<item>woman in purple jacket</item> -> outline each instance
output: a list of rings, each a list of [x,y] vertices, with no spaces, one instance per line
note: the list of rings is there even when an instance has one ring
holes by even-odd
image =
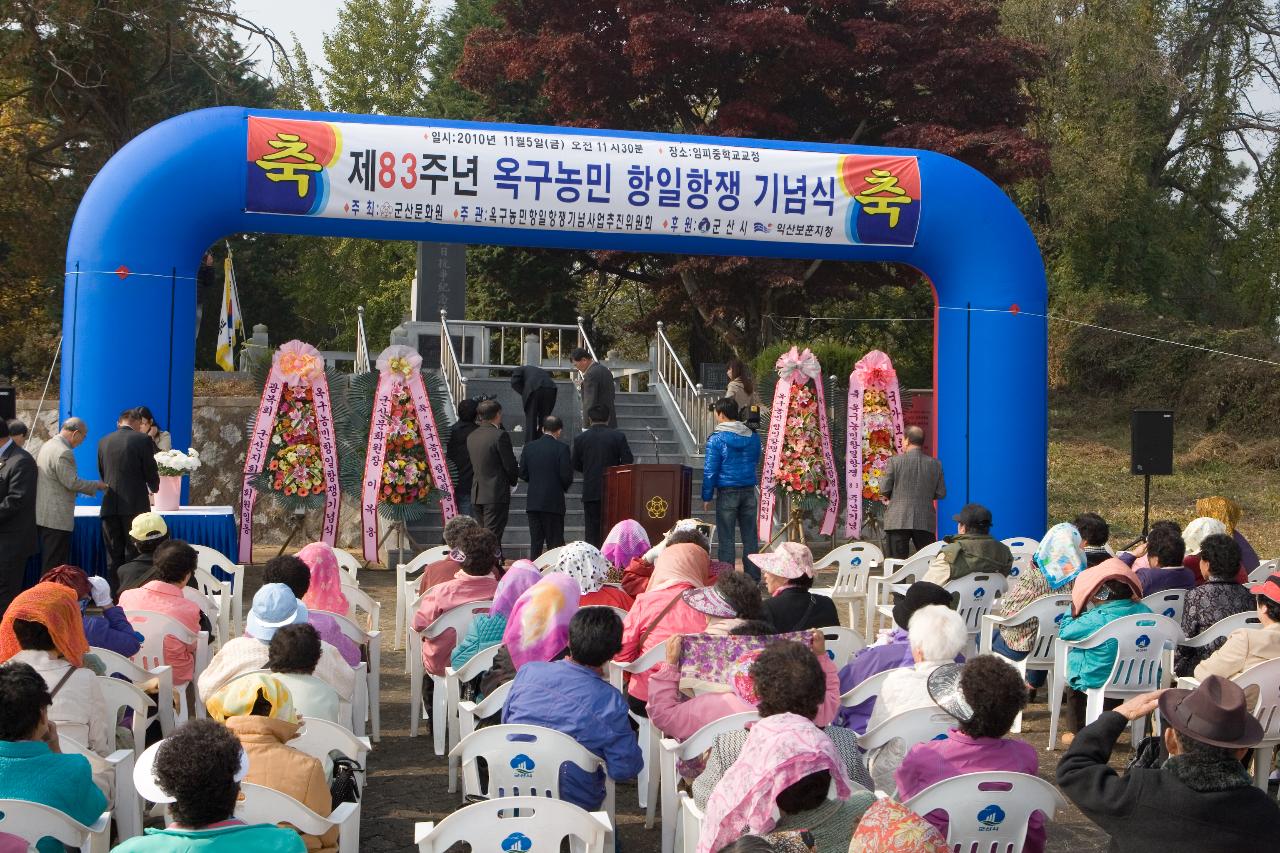
[[[141,647],[142,635],[134,631],[122,608],[113,604],[107,579],[99,577],[88,577],[83,570],[76,566],[62,565],[48,571],[40,580],[62,584],[74,590],[80,602],[85,634],[90,646],[106,649],[126,657],[132,657]],[[101,615],[89,614],[86,609],[90,601],[102,610]]]

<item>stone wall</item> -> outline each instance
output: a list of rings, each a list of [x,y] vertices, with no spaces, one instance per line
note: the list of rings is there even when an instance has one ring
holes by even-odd
[[[232,505],[237,515],[250,418],[258,402],[257,396],[198,396],[194,398],[192,446],[199,452],[203,465],[191,478],[188,503],[199,505]],[[287,538],[291,529],[291,519],[270,501],[260,498],[255,506],[254,519],[255,544],[278,545]],[[46,400],[37,423],[33,427],[38,400],[19,399],[17,416],[32,428],[32,436],[27,447],[34,455],[42,443],[57,429],[57,399]],[[351,548],[359,547],[359,515],[356,501],[344,495],[340,512],[339,545]],[[292,543],[296,547],[319,537],[320,513],[313,513]],[[95,442],[104,434],[106,425],[91,424],[89,441]]]

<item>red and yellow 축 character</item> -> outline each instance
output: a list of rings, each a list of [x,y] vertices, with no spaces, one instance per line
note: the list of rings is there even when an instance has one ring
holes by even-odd
[[[914,246],[920,218],[921,200],[921,185],[919,165],[916,157],[902,156],[845,155],[841,157],[839,167],[840,184],[845,194],[853,199],[846,224],[846,235],[853,244]]]
[[[250,211],[299,215],[314,215],[322,210],[328,196],[329,180],[325,170],[336,164],[342,148],[340,133],[332,123],[255,117],[248,117],[246,192],[246,209]]]

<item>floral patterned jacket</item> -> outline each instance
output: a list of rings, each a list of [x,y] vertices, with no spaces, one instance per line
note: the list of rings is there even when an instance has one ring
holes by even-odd
[[[1244,585],[1236,583],[1234,579],[1224,580],[1210,578],[1205,584],[1187,593],[1183,610],[1182,626],[1187,638],[1194,637],[1220,620],[1238,613],[1255,610],[1256,606],[1255,598]],[[1179,646],[1175,652],[1174,668],[1178,676],[1190,676],[1198,664],[1207,658],[1225,642],[1225,637],[1200,648],[1190,648]]]

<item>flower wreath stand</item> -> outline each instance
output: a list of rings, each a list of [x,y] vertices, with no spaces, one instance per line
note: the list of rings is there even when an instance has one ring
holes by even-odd
[[[324,358],[314,346],[295,340],[283,344],[274,354],[264,376],[262,398],[250,424],[240,505],[240,553],[244,562],[252,562],[252,525],[255,502],[261,493],[292,516],[292,530],[278,553],[282,553],[304,527],[307,511],[323,508],[321,540],[332,547],[336,542],[340,497],[338,443],[335,433],[334,400],[329,384],[341,387],[339,375],[327,373]]]
[[[343,429],[344,485],[360,496],[362,548],[366,561],[377,562],[381,546],[394,530],[403,550],[406,524],[427,517],[437,503],[446,522],[457,513],[453,484],[455,476],[445,454],[448,431],[444,402],[448,395],[439,376],[422,374],[420,354],[408,347],[397,345],[386,348],[377,359],[375,371],[352,377]],[[379,517],[391,523],[385,535],[379,540]]]
[[[899,383],[889,356],[878,350],[872,350],[857,362],[850,376],[846,438],[845,474],[847,501],[845,536],[850,541],[865,540],[864,529],[869,527],[877,538],[883,538],[881,520],[887,499],[881,491],[881,481],[890,458],[903,449],[904,431]]]
[[[821,533],[829,536],[835,529],[839,503],[839,488],[834,476],[836,469],[830,431],[827,420],[825,396],[820,363],[810,350],[793,348],[778,359],[775,366],[779,377],[775,386],[769,420],[757,523],[759,539],[773,545],[773,522],[776,501],[780,498],[785,500],[788,517],[778,536],[785,535],[792,541],[804,541],[803,518],[822,509]]]

